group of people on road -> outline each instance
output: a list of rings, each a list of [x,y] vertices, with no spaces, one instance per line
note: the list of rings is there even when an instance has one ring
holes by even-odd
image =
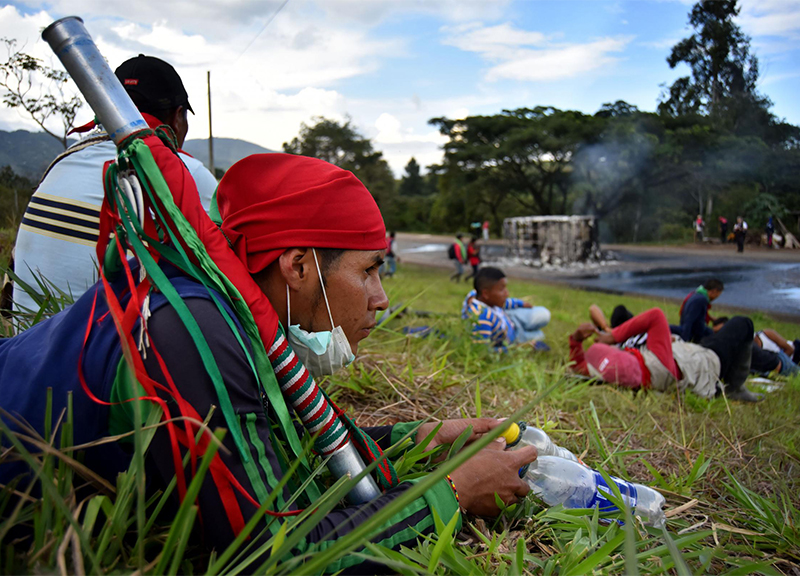
[[[728,243],[731,238],[731,236],[737,247],[737,252],[742,253],[748,236],[749,226],[742,216],[737,216],[730,237],[728,231],[728,219],[722,216],[718,218],[719,223],[720,239],[722,244]],[[774,248],[775,222],[775,217],[770,214],[764,227],[764,231],[766,238],[766,244],[768,248]],[[695,233],[698,234],[698,228],[702,240],[702,230],[705,225],[700,214],[699,214],[695,224]]]
[[[476,277],[480,268],[481,261],[479,241],[477,236],[472,236],[466,246],[464,243],[464,235],[460,233],[456,235],[456,239],[448,248],[448,258],[454,262],[455,272],[450,276],[450,280],[457,282],[461,281],[461,276],[464,274],[465,266],[469,265],[471,269],[470,273],[464,278],[464,282]]]

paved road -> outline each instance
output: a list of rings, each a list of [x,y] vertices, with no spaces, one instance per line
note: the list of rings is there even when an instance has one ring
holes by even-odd
[[[483,248],[484,260],[495,260],[510,276],[548,282],[566,283],[574,287],[616,293],[632,293],[680,299],[710,276],[717,277],[725,283],[726,289],[718,301],[719,305],[751,310],[759,310],[800,322],[800,251],[788,251],[752,249],[738,255],[733,246],[686,247],[610,246],[619,260],[598,265],[578,267],[566,270],[558,269],[545,270],[533,268],[505,259],[502,241],[491,241]],[[446,236],[401,233],[397,236],[399,257],[405,261],[425,265],[452,269],[452,264],[447,258],[446,252],[451,239]]]

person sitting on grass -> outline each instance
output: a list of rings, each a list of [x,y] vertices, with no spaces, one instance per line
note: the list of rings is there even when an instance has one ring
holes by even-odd
[[[664,392],[677,383],[678,390],[689,389],[702,398],[710,398],[723,391],[729,399],[751,402],[761,400],[763,395],[751,393],[744,385],[750,370],[751,353],[750,349],[753,332],[752,320],[745,317],[734,317],[717,332],[698,345],[672,339],[669,326],[662,310],[653,308],[622,323],[609,331],[600,332],[594,323],[584,323],[569,337],[570,359],[574,372],[633,389],[652,389]],[[643,333],[647,335],[646,343],[638,342],[638,347],[621,347],[617,345]],[[598,340],[584,352],[583,342],[593,335]],[[720,384],[720,380],[725,382],[724,389]]]
[[[4,420],[17,433],[24,420],[43,434],[46,389],[53,388],[52,414],[57,415],[74,399],[74,444],[85,444],[134,429],[137,416],[132,403],[141,402],[144,419],[158,405],[185,417],[177,423],[165,412],[146,455],[150,495],[177,480],[182,499],[180,479],[192,474],[208,443],[197,423],[210,414],[209,428],[229,430],[197,495],[202,540],[221,554],[288,473],[292,461],[303,463],[258,522],[249,544],[258,547],[277,532],[287,515],[314,506],[323,489],[304,460],[300,439],[311,424],[300,425],[292,414],[298,393],[311,404],[296,407],[298,419],[319,406],[316,447],[329,431],[326,422],[342,422],[367,463],[380,459],[380,453],[408,433],[413,443],[425,439],[438,423],[415,422],[359,429],[322,394],[306,397],[304,390],[314,391],[314,381],[350,363],[375,324],[376,312],[389,306],[378,272],[386,247],[384,221],[370,192],[352,173],[317,159],[285,154],[267,154],[248,157],[228,169],[217,190],[219,229],[202,210],[188,173],[178,157],[147,139],[177,205],[195,229],[204,228],[214,244],[215,259],[230,272],[241,270],[238,283],[267,300],[260,312],[249,296],[242,297],[252,314],[249,323],[262,314],[276,332],[270,341],[254,338],[234,300],[197,282],[173,265],[161,264],[171,286],[169,300],[163,291],[128,289],[139,275],[132,260],[130,273],[94,286],[72,306],[15,337],[0,341],[0,402]],[[380,526],[372,541],[397,550],[436,530],[434,514],[447,521],[465,512],[489,516],[499,515],[498,502],[513,504],[530,490],[517,471],[537,458],[535,447],[505,452],[503,443],[494,441]],[[418,480],[398,482],[391,463],[384,461],[376,474],[384,493],[362,506],[336,506],[298,544],[293,554],[306,557],[342,538],[405,493]],[[131,463],[131,446],[112,441],[84,448],[84,464],[112,483]],[[498,419],[446,420],[428,447],[450,443],[472,425],[471,441],[502,424]],[[146,295],[149,317],[142,326],[133,313],[130,330],[119,328],[128,344],[126,356],[137,372],[123,359],[122,340],[110,302],[126,306],[129,299]],[[347,555],[327,567],[328,571],[384,572],[389,569],[366,555]],[[7,459],[0,467],[0,484],[8,485],[26,471],[24,463]],[[307,480],[310,484],[292,504],[291,495]],[[136,382],[155,391],[146,396]]]
[[[713,278],[708,280],[685,298],[680,307],[680,325],[671,327],[672,333],[681,337],[685,342],[700,343],[702,339],[715,333],[707,324],[715,324],[715,318],[708,314],[713,302],[721,295],[724,289],[723,281]]]
[[[483,267],[477,273],[473,282],[474,289],[467,294],[462,306],[462,318],[471,320],[473,324],[472,334],[476,340],[491,343],[495,348],[505,350],[506,345],[511,344],[533,343],[534,349],[546,351],[550,349],[542,341],[545,337],[542,329],[549,323],[551,315],[547,308],[540,306],[535,307],[523,300],[509,297],[506,276],[500,269],[493,267]]]

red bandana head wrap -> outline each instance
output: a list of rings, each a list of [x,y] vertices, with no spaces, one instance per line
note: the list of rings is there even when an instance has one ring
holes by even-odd
[[[378,207],[369,191],[352,173],[322,160],[296,155],[274,153],[249,156],[233,165],[220,181],[217,191],[217,202],[222,222],[221,229],[228,238],[234,251],[252,275],[260,272],[279,257],[287,248],[306,247],[364,250],[382,250],[386,248],[384,223]]]

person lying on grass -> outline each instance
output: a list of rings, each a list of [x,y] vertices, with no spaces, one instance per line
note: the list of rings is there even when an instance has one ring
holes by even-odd
[[[788,341],[774,329],[764,329],[755,334],[753,342],[751,372],[761,375],[766,376],[772,373],[785,376],[789,376],[800,373],[800,368],[797,363],[800,359],[800,340]]]
[[[506,345],[511,344],[533,343],[535,348],[545,350],[549,349],[542,341],[545,337],[542,329],[550,322],[550,313],[547,308],[540,306],[535,307],[520,299],[509,297],[506,276],[500,269],[492,267],[483,267],[477,273],[473,281],[474,289],[467,294],[462,305],[462,318],[471,320],[473,324],[472,335],[478,341],[491,343],[494,348],[505,350]]]
[[[688,388],[703,398],[711,398],[723,391],[729,399],[753,402],[762,399],[763,395],[751,393],[744,385],[750,370],[750,350],[753,327],[752,321],[745,317],[734,317],[717,332],[698,345],[673,339],[663,310],[653,308],[622,323],[609,331],[599,331],[595,323],[584,323],[569,337],[570,359],[574,372],[633,389],[652,389],[664,392],[676,384],[680,390]],[[593,335],[597,341],[584,352],[583,342]],[[592,307],[593,320],[600,312],[599,308]],[[604,317],[599,323],[607,326]]]
[[[148,291],[149,318],[143,327],[137,319],[131,330],[140,349],[132,351],[147,374],[135,372],[140,384],[153,379],[158,398],[148,397],[141,402],[143,422],[154,406],[201,420],[210,414],[209,429],[229,429],[197,496],[203,542],[220,552],[228,546],[297,460],[298,429],[282,392],[321,378],[350,363],[375,324],[375,314],[389,305],[378,272],[386,250],[384,222],[372,195],[353,174],[320,160],[284,154],[250,156],[231,167],[220,183],[217,195],[224,249],[244,267],[268,300],[279,333],[274,342],[265,344],[278,396],[270,391],[270,380],[254,367],[255,342],[244,328],[244,321],[233,312],[234,302],[203,286],[173,266],[160,264],[170,281],[173,301],[161,291]],[[134,400],[145,395],[134,383],[108,303],[116,298],[125,307],[139,269],[131,263],[132,270],[107,286],[98,283],[73,305],[12,339],[0,340],[0,404],[6,411],[2,418],[18,432],[24,419],[43,434],[45,390],[53,389],[53,415],[58,415],[72,394],[76,445],[132,430],[135,424]],[[446,522],[462,511],[491,517],[499,513],[495,497],[510,505],[530,491],[517,472],[537,457],[535,448],[504,452],[502,442],[495,442],[451,473],[452,483],[444,478],[381,526],[373,541],[396,550],[435,530],[434,511]],[[398,482],[390,462],[381,468],[388,486],[378,498],[360,507],[339,506],[326,515],[297,546],[298,555],[329,547],[404,493],[414,482]],[[184,418],[173,431],[167,424],[158,428],[147,452],[148,490],[152,495],[182,473],[193,474],[192,464],[180,470],[175,464],[190,451],[182,444],[176,459],[176,439],[193,420]],[[413,442],[427,438],[437,423],[409,423],[349,430],[354,437],[362,433],[372,460],[409,432]],[[131,464],[131,445],[116,441],[85,449],[84,464],[112,483]],[[474,439],[500,425],[500,421],[489,418],[445,421],[428,447],[452,442],[471,425]],[[326,569],[373,573],[387,570],[384,565],[347,555]],[[187,179],[179,160],[157,155],[158,143],[150,144],[165,176],[178,169],[177,179],[168,179],[172,195]],[[275,515],[310,474],[311,467],[302,466],[267,512]],[[324,487],[314,480],[295,503],[284,506],[290,512],[313,506]],[[254,533],[256,546],[275,533],[283,520],[264,515]],[[26,469],[20,461],[0,464],[0,483],[7,485]],[[181,211],[207,222],[195,199],[180,197]],[[183,302],[207,347],[203,349],[176,305]],[[202,455],[205,438],[196,426],[182,439],[200,437],[202,441],[190,448]],[[217,378],[206,368],[211,358],[216,363]],[[329,407],[326,398],[318,398],[321,414]]]

